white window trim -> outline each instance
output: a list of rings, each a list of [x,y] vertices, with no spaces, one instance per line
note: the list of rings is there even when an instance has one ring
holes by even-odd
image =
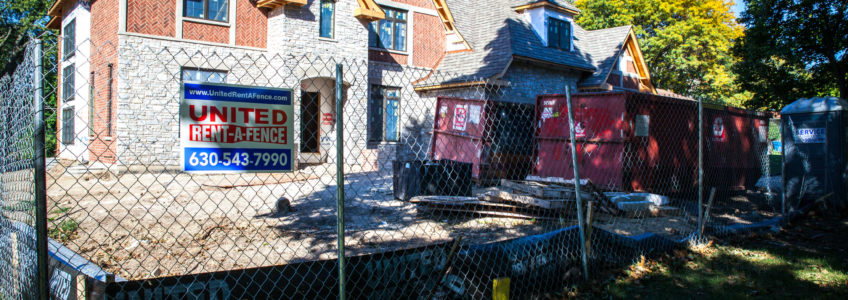
[[[231,23],[230,22],[226,22],[211,20],[199,18],[191,17],[183,17],[183,21],[212,25],[224,27],[231,27]]]
[[[545,47],[550,47],[548,35],[548,19],[551,18],[557,19],[569,23],[571,31],[570,34],[570,49],[559,49],[562,51],[574,52],[574,40],[575,24],[572,16],[548,9],[544,7],[529,9],[522,12],[524,19],[533,29],[533,31]]]

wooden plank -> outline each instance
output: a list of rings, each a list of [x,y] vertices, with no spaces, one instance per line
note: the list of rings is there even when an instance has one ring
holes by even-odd
[[[620,212],[612,201],[605,195],[588,179],[581,179],[580,184],[581,192],[584,192],[599,202],[598,208],[602,212],[615,215],[620,213]],[[525,179],[529,182],[535,182],[547,184],[575,188],[575,180],[566,180],[561,178],[551,177],[529,176]]]
[[[532,206],[539,207],[547,209],[561,209],[566,207],[565,202],[572,202],[575,200],[560,200],[540,199],[532,196],[513,193],[510,193],[506,191],[500,190],[498,191],[490,191],[487,195],[500,199],[507,202],[514,202]]]
[[[477,215],[482,216],[501,217],[510,218],[525,219],[529,220],[533,219],[540,220],[549,220],[554,221],[560,219],[557,217],[531,214],[519,212],[504,212],[489,210],[470,209],[464,208],[449,208],[431,207],[427,207],[428,209],[441,212],[463,213]]]
[[[415,203],[428,203],[459,204],[463,204],[467,202],[477,201],[480,200],[476,197],[452,196],[417,196],[411,198],[408,202]]]
[[[564,188],[560,186],[552,186],[530,181],[514,181],[502,179],[501,184],[502,187],[519,191],[540,198],[563,198],[567,199],[573,197],[573,190]]]

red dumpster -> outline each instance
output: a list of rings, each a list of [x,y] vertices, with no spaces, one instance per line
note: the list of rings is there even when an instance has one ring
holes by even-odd
[[[765,170],[768,145],[768,125],[769,117],[766,113],[716,105],[705,105],[704,113],[705,139],[705,181],[708,187],[718,187],[731,190],[742,190],[752,187]]]
[[[628,191],[647,191],[661,193],[675,193],[694,192],[697,186],[698,144],[697,112],[698,104],[692,100],[632,92],[576,93],[573,99],[578,158],[582,177],[591,179],[596,185],[604,189]],[[532,174],[545,177],[573,178],[566,98],[562,95],[544,95],[537,98],[536,151],[537,160]],[[757,147],[744,146],[756,144],[751,132],[753,122],[768,122],[756,113],[721,107],[721,112],[733,114],[731,122],[750,125],[736,127],[728,134],[725,147],[720,152],[718,146],[708,149],[705,153],[705,167],[710,163],[710,158],[733,157],[732,162],[719,165],[739,174],[741,179],[734,179],[732,184],[728,182],[714,182],[709,185],[728,188],[740,183],[744,186],[753,185],[759,176]],[[725,153],[731,149],[738,149],[734,156]],[[705,146],[710,141],[705,130]],[[705,124],[709,114],[705,108]],[[706,174],[713,172],[707,169]]]
[[[488,100],[439,97],[436,104],[436,111],[430,155],[431,159],[437,160],[446,159],[473,164],[472,175],[479,182],[487,183],[494,182],[502,178],[509,179],[522,179],[527,176],[532,168],[533,144],[532,126],[534,118],[533,105],[499,102]]]

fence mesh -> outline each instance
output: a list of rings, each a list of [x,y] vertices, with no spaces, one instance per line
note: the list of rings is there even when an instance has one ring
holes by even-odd
[[[631,91],[565,94],[568,81],[552,86],[469,78],[430,69],[344,57],[297,56],[241,49],[211,50],[198,44],[141,43],[142,38],[128,38],[117,45],[92,46],[90,53],[57,59],[58,43],[46,44],[44,74],[34,74],[27,61],[14,76],[2,78],[3,112],[2,239],[16,239],[19,253],[33,253],[33,204],[31,76],[43,76],[48,107],[44,119],[56,121],[48,140],[47,189],[48,229],[52,251],[67,251],[92,266],[84,274],[106,284],[105,296],[121,299],[167,295],[219,298],[324,297],[338,294],[338,163],[342,161],[344,198],[345,294],[353,298],[486,298],[508,277],[511,296],[521,298],[555,294],[590,275],[707,234],[725,234],[781,215],[779,190],[757,188],[757,180],[775,175],[769,166],[767,115],[707,103],[700,122],[698,100]],[[189,118],[227,119],[228,110],[194,107],[180,114],[186,83],[289,89],[292,101],[291,128],[280,136],[295,146],[287,159],[294,171],[285,173],[244,173],[184,172],[185,165],[208,167],[224,165],[285,164],[282,157],[233,151],[187,157],[181,141],[193,140],[230,148],[237,143],[209,132],[181,130]],[[4,245],[2,275],[4,296],[30,290],[35,271]],[[258,112],[231,110],[229,116],[257,126]],[[704,181],[699,181],[699,136],[704,145]],[[336,116],[336,83],[341,84],[342,116]],[[342,121],[343,139],[337,140],[338,121]],[[341,82],[336,82],[337,66],[342,66]],[[575,159],[581,181],[574,181]]]
[[[36,75],[34,51],[34,44],[27,45],[26,56],[14,73],[0,78],[0,114],[0,146],[0,206],[0,274],[0,294],[5,299],[27,299],[35,296],[37,276],[36,264],[35,201],[34,149],[33,144],[35,105],[33,101],[34,91],[33,79]]]

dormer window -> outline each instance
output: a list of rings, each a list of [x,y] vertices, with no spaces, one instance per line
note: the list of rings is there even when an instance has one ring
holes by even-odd
[[[554,18],[548,18],[548,46],[553,48],[557,48],[562,50],[569,51],[571,50],[571,26],[570,22]]]

